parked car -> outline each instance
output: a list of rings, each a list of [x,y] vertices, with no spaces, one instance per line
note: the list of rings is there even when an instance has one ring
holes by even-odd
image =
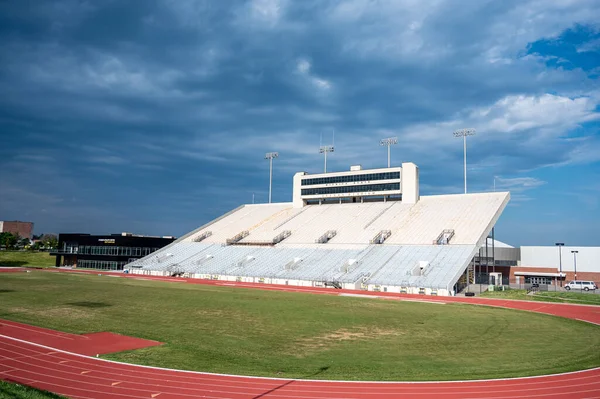
[[[574,289],[587,291],[591,290],[595,290],[598,289],[597,285],[592,281],[582,281],[574,280],[576,281],[571,281],[565,285],[565,289],[568,290]]]

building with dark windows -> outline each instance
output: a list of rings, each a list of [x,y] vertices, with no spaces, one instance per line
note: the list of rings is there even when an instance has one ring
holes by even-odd
[[[365,170],[359,165],[352,166],[349,171],[317,174],[308,174],[304,172],[297,173],[294,177],[293,201],[294,207],[301,207],[314,204],[351,203],[398,201],[406,203],[415,203],[419,200],[418,177],[418,167],[412,163],[403,163],[401,167]]]
[[[74,234],[60,234],[58,246],[56,251],[51,252],[51,256],[56,256],[56,266],[68,266],[82,268],[89,268],[105,270],[122,270],[124,265],[148,255],[173,242],[177,238],[170,236],[161,237],[136,235],[129,233],[106,235]]]

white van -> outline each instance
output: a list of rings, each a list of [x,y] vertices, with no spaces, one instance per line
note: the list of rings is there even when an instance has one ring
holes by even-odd
[[[565,289],[568,290],[574,289],[579,290],[589,291],[590,290],[595,290],[599,288],[596,285],[593,281],[582,281],[574,280],[576,281],[571,281],[565,285]]]

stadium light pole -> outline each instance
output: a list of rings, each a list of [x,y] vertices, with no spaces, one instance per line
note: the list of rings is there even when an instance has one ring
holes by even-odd
[[[269,203],[271,203],[272,187],[272,171],[273,159],[278,157],[279,156],[278,152],[269,152],[265,154],[265,159],[269,159],[270,169],[269,189]]]
[[[463,137],[464,149],[464,189],[465,195],[467,192],[467,151],[466,138],[467,136],[471,136],[476,134],[476,132],[474,128],[468,128],[464,129],[460,129],[453,132],[454,137]]]
[[[387,157],[388,155],[387,162],[387,167],[390,168],[390,149],[391,145],[394,145],[398,143],[398,141],[397,137],[392,137],[388,138],[382,139],[380,141],[380,146],[387,146]]]
[[[334,152],[334,146],[332,145],[330,146],[321,146],[319,150],[319,153],[323,153],[324,155],[324,173],[328,172],[327,171],[327,153],[330,152]]]
[[[560,285],[562,288],[562,246],[566,245],[563,243],[557,242],[559,243],[555,243],[556,247],[557,245],[559,249],[559,275]]]
[[[578,254],[578,250],[572,250],[571,253],[573,254],[574,258],[574,280],[577,280],[577,276],[576,261],[576,255]]]

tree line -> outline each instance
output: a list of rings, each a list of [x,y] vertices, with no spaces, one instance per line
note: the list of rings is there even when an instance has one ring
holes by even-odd
[[[10,250],[28,249],[31,250],[47,250],[56,249],[58,245],[58,237],[54,234],[43,234],[38,236],[34,235],[33,237],[33,241],[28,238],[21,237],[17,234],[6,232],[2,232],[0,235],[0,248]]]

